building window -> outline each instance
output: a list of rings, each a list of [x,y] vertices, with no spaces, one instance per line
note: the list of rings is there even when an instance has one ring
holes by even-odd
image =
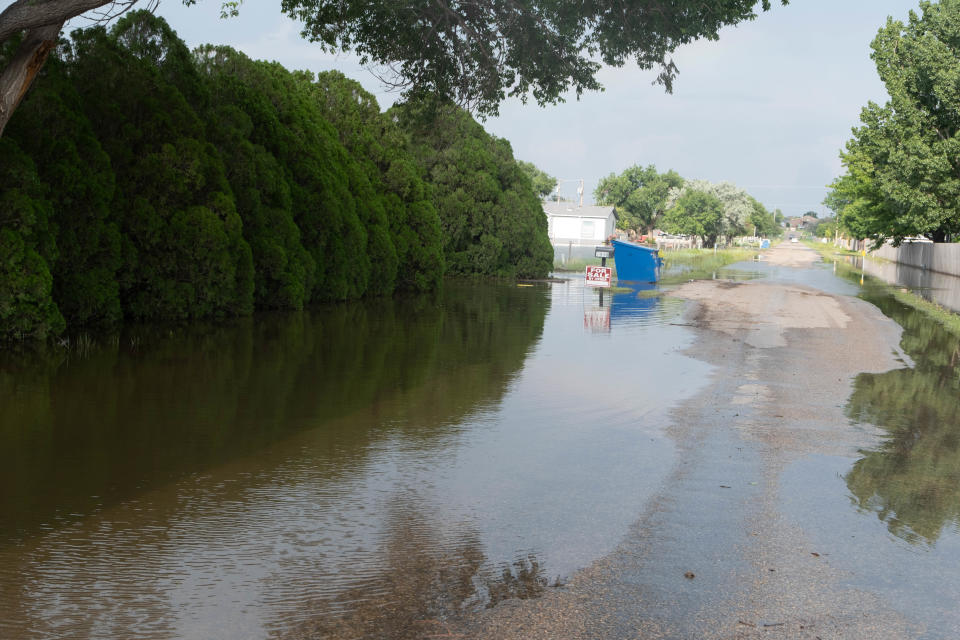
[[[588,239],[593,238],[595,234],[594,229],[594,221],[590,221],[584,220],[581,224],[581,239]]]

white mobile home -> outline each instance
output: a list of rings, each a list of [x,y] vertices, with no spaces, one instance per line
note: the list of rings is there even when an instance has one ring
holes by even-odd
[[[573,202],[544,202],[543,208],[548,220],[548,233],[555,250],[555,260],[562,263],[570,259],[592,258],[595,246],[602,243],[616,231],[616,215],[612,206],[579,205]]]

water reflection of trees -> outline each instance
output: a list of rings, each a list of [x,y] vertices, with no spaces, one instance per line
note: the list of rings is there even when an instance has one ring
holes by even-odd
[[[72,351],[0,356],[0,514],[0,542],[55,521],[59,514],[81,514],[192,472],[248,454],[305,429],[328,430],[331,458],[347,465],[366,452],[370,443],[395,432],[428,442],[478,408],[498,401],[542,332],[549,299],[544,290],[472,285],[451,285],[439,296],[379,300],[333,306],[302,313],[263,314],[219,326],[141,327],[116,336],[74,342]],[[368,410],[363,422],[342,419],[362,409]],[[371,421],[369,407],[378,408]]]
[[[494,605],[506,599],[538,597],[544,590],[547,582],[539,560],[532,554],[500,569],[489,566],[478,533],[465,524],[451,530],[432,521],[425,513],[425,509],[404,495],[397,495],[386,521],[387,536],[383,546],[383,563],[376,575],[365,579],[361,585],[347,590],[332,598],[316,600],[304,599],[303,612],[296,616],[309,621],[282,633],[288,639],[388,638],[398,640],[431,637],[460,637],[451,632],[456,620],[465,610]]]
[[[862,374],[856,379],[847,412],[852,419],[877,425],[886,430],[889,435],[877,449],[866,452],[847,474],[846,482],[860,508],[875,512],[893,534],[911,542],[935,543],[946,524],[960,524],[960,338],[926,316],[880,292],[868,291],[865,297],[904,327],[902,348],[915,362],[915,368],[894,370],[883,374]]]

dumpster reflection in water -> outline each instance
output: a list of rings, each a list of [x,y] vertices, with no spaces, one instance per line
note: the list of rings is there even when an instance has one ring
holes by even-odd
[[[613,326],[622,325],[646,324],[659,308],[662,302],[658,294],[657,284],[651,283],[630,283],[627,287],[620,283],[615,291],[607,290],[590,291],[584,306],[584,328],[595,333],[603,333],[610,332]]]

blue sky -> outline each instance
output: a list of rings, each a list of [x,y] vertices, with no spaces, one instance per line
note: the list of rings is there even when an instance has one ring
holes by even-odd
[[[884,101],[887,96],[870,59],[869,44],[889,16],[904,20],[919,0],[793,0],[788,7],[777,6],[755,20],[723,31],[718,42],[697,42],[679,50],[674,57],[680,71],[672,96],[652,84],[653,74],[630,67],[601,70],[599,77],[606,90],[546,108],[511,100],[502,107],[500,116],[483,123],[487,130],[510,141],[518,158],[530,161],[561,180],[585,180],[588,194],[602,177],[635,164],[654,164],[662,171],[673,168],[685,177],[714,181],[729,180],[747,189],[770,209],[781,208],[786,215],[797,215],[811,209],[824,214],[825,185],[842,172],[838,154],[868,100]],[[231,45],[255,58],[275,60],[292,69],[339,69],[375,94],[384,109],[398,96],[384,92],[377,79],[348,55],[329,55],[299,37],[299,25],[280,13],[278,0],[247,0],[238,18],[220,20],[218,0],[201,0],[199,6],[184,7],[176,0],[163,0],[158,11],[191,47],[208,42]],[[571,182],[563,184],[564,193],[572,197],[576,186]]]

